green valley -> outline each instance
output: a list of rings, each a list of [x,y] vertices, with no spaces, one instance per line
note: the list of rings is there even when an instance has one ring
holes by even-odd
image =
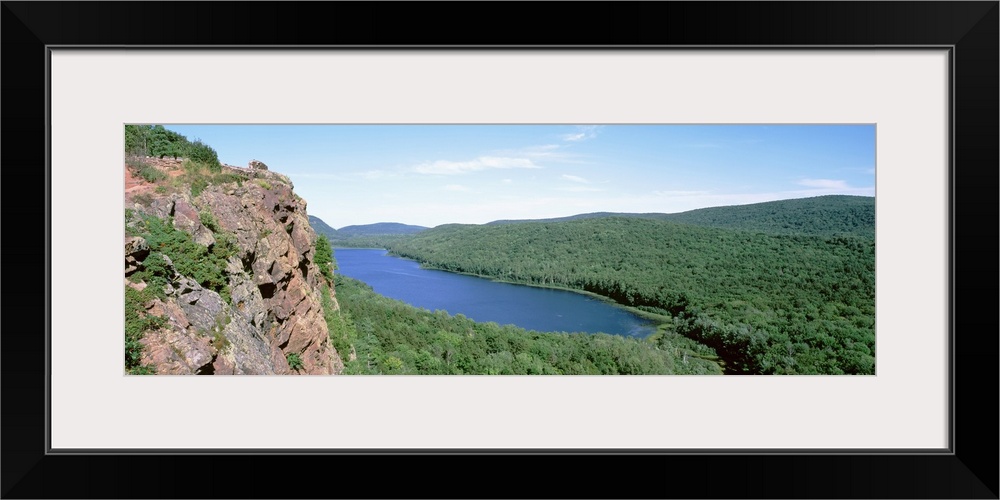
[[[803,224],[798,234],[780,234],[801,209],[799,199],[772,203],[767,211],[755,211],[776,222],[769,225],[754,221],[754,210],[745,219],[749,230],[740,229],[739,219],[720,210],[705,209],[700,217],[687,216],[702,223],[733,226],[721,228],[636,217],[585,218],[555,222],[479,225],[442,225],[386,245],[396,255],[411,258],[433,268],[478,275],[511,282],[576,289],[609,297],[620,303],[671,317],[664,328],[714,348],[725,362],[728,373],[765,374],[874,374],[875,249],[874,234],[874,203],[862,200],[869,213],[852,217],[856,203],[832,208],[818,219],[818,230]],[[830,219],[856,227],[853,232],[835,230]],[[763,225],[775,230],[770,234],[759,231]],[[724,207],[734,214],[738,207]]]

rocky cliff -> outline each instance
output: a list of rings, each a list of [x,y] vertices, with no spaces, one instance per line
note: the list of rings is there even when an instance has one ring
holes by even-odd
[[[141,293],[141,309],[132,316],[146,325],[135,347],[136,364],[158,374],[338,374],[344,369],[342,359],[330,341],[321,294],[334,294],[333,286],[319,270],[315,254],[316,235],[309,225],[305,201],[295,194],[289,178],[263,168],[241,169],[223,166],[222,172],[213,172],[191,162],[145,158],[131,161],[126,166],[126,210],[125,269],[126,286]],[[126,293],[126,361],[128,365],[129,297]]]

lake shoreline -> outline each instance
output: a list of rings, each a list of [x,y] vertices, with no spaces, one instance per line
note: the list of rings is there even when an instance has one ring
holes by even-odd
[[[596,299],[608,304],[618,307],[642,318],[656,322],[653,326],[657,328],[663,324],[672,324],[671,316],[656,313],[619,303],[613,299],[593,292],[556,285],[548,285],[522,282],[503,279],[487,275],[444,269],[432,266],[419,260],[394,254],[391,250],[380,248],[371,248],[373,249],[386,250],[387,255],[394,257],[412,261],[418,263],[423,269],[440,271],[484,279],[494,282],[537,288],[572,292]]]
[[[525,283],[472,273],[437,268],[415,259],[398,255],[383,247],[361,248],[346,247],[333,249],[339,272],[367,283],[385,296],[431,310],[443,309],[452,314],[461,313],[482,322],[510,323],[526,329],[544,332],[564,332],[603,333],[643,339],[654,333],[663,325],[673,325],[672,317],[616,303],[613,299],[592,292],[556,285]],[[479,288],[485,285],[502,287],[511,286],[510,290],[523,290],[523,292],[500,292],[495,300],[504,306],[488,305],[494,300],[479,295]],[[379,269],[379,275],[356,274],[362,268],[356,267],[366,259],[389,259],[400,264],[372,266],[368,269]],[[459,285],[451,290],[463,290],[457,302],[440,302],[449,295],[440,288],[454,279],[459,280],[456,284],[478,282],[484,285]],[[422,272],[434,277],[434,271],[441,272],[440,278],[432,278],[434,285],[429,289],[415,282]],[[534,301],[521,304],[517,302],[523,296],[536,297]],[[386,272],[395,276],[389,280],[380,274]],[[482,318],[475,315],[477,310],[484,311]],[[358,259],[367,252],[371,257]],[[380,286],[397,287],[380,290]],[[422,291],[415,295],[410,290],[418,290]]]

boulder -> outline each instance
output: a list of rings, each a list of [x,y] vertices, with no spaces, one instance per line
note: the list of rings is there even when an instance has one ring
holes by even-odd
[[[179,306],[184,312],[191,324],[197,329],[211,333],[224,324],[225,318],[229,317],[229,311],[219,294],[211,290],[204,289],[196,282],[188,278],[182,278],[175,286],[175,292]]]
[[[208,247],[215,243],[215,239],[211,230],[202,224],[198,210],[185,199],[180,199],[175,202],[174,209],[174,217],[173,222],[174,228],[186,232],[191,235],[194,241],[200,245]]]
[[[173,215],[174,211],[174,205],[175,201],[174,197],[156,197],[150,204],[146,212],[161,219],[165,219]]]
[[[248,163],[248,167],[249,169],[258,170],[263,170],[267,172],[268,168],[264,163],[257,160],[252,160]]]
[[[136,271],[141,269],[141,262],[149,255],[150,249],[145,239],[141,237],[131,237],[126,240],[125,245],[125,276],[127,277]]]
[[[141,361],[142,365],[152,365],[158,374],[183,375],[211,373],[215,349],[211,346],[210,338],[191,331],[186,325],[190,325],[184,311],[168,300],[166,303],[156,300],[148,312],[149,314],[168,317],[168,326],[156,330],[146,332],[140,342],[144,345]]]

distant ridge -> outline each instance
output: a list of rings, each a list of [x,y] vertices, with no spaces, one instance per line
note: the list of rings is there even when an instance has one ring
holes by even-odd
[[[668,217],[671,214],[659,213],[635,213],[613,212],[594,212],[554,218],[534,219],[505,219],[488,222],[486,225],[491,225],[512,224],[534,222],[561,222],[577,220],[611,217],[623,217],[638,218],[662,220],[664,217]]]
[[[751,230],[774,234],[795,234],[828,235],[849,234],[857,236],[875,237],[875,197],[829,195],[816,197],[784,200],[743,205],[705,208],[669,215],[663,219],[676,222],[711,227]]]
[[[413,234],[429,228],[415,225],[410,225],[392,222],[377,223],[364,225],[357,225],[345,226],[338,230],[330,226],[318,217],[309,215],[309,221],[311,226],[318,233],[326,235],[329,239],[341,239],[362,236],[375,236],[396,235]]]
[[[413,234],[428,229],[428,227],[391,222],[378,223],[363,225],[353,225],[340,228],[337,232],[338,236],[342,237],[365,236],[399,235],[404,234]]]
[[[701,226],[755,231],[773,234],[794,234],[827,235],[848,234],[858,236],[875,237],[875,197],[836,195],[828,195],[815,197],[783,200],[749,204],[703,208],[677,213],[626,213],[604,212],[587,213],[558,218],[521,220],[499,220],[491,222],[486,225],[511,224],[533,222],[554,222],[611,217],[620,217],[661,220]]]
[[[321,219],[315,216],[309,215],[308,218],[310,225],[315,232],[326,236],[331,239],[337,237],[337,230],[327,224]]]

